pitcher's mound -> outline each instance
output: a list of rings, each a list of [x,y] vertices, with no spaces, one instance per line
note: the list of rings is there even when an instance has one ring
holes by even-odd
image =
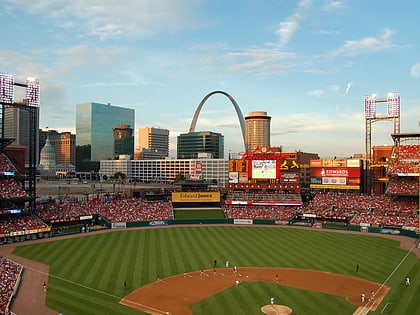
[[[261,307],[261,311],[266,314],[273,315],[288,315],[292,313],[292,309],[288,307],[287,306],[274,304],[275,305],[265,305]]]

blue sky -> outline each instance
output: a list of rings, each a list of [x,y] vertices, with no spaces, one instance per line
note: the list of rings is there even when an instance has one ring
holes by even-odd
[[[271,146],[282,146],[285,151],[299,150],[317,153],[322,157],[343,157],[365,152],[365,127],[363,97],[374,93],[380,98],[385,98],[389,92],[399,92],[401,96],[401,132],[419,132],[420,106],[420,38],[418,18],[420,3],[416,1],[364,0],[333,1],[327,0],[222,0],[71,0],[1,0],[0,5],[0,22],[2,38],[0,45],[0,72],[12,74],[16,81],[24,81],[27,76],[39,78],[41,86],[41,108],[40,127],[75,132],[75,105],[91,101],[136,109],[136,127],[159,127],[169,129],[172,153],[176,147],[176,135],[188,132],[195,109],[206,95],[215,90],[225,91],[235,99],[245,117],[251,111],[266,111],[271,118]],[[215,94],[205,103],[198,120],[196,131],[215,131],[225,135],[225,150],[244,151],[240,128],[234,107],[224,95]],[[393,122],[383,121],[373,123],[372,145],[392,144]],[[386,114],[386,105],[378,104],[377,113]],[[15,92],[17,99],[21,92],[18,88]]]

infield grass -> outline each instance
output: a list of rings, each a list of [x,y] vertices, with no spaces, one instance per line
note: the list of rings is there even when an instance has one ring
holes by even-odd
[[[90,315],[94,314],[127,315],[144,313],[118,304],[119,300],[129,292],[140,286],[154,281],[159,274],[161,278],[189,271],[213,268],[213,261],[217,260],[219,267],[223,267],[226,260],[240,267],[263,266],[303,268],[325,271],[355,276],[381,283],[386,281],[391,290],[379,309],[371,314],[379,314],[386,305],[386,314],[420,314],[418,298],[420,294],[420,262],[415,255],[399,249],[399,242],[376,236],[288,228],[247,226],[188,226],[186,227],[160,228],[118,231],[102,234],[86,234],[80,237],[17,247],[13,253],[50,265],[47,305],[68,315]],[[340,297],[286,287],[273,286],[269,283],[255,282],[228,289],[216,295],[191,306],[195,314],[239,314],[257,314],[261,314],[258,308],[267,303],[270,296],[274,295],[277,303],[285,304],[294,309],[294,314],[352,314],[356,308]],[[406,275],[412,279],[412,286],[405,287]],[[124,280],[128,285],[128,290],[124,290]],[[357,263],[360,267],[358,272],[354,271]]]

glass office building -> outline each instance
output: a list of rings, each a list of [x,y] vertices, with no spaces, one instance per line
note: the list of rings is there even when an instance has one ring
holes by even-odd
[[[91,153],[90,160],[97,161],[108,159],[114,159],[114,137],[113,130],[119,125],[123,124],[131,126],[134,126],[135,116],[135,110],[121,107],[113,106],[109,104],[102,104],[90,102],[76,105],[76,146],[90,145],[90,151]]]
[[[114,135],[114,155],[116,159],[121,155],[129,156],[132,160],[134,153],[134,142],[133,129],[128,125],[121,124],[113,129]]]
[[[209,131],[203,131],[199,132],[191,132],[184,134],[180,134],[177,138],[177,159],[194,159],[199,158],[201,154],[205,154],[208,157],[216,159],[224,159],[224,137],[222,134]]]

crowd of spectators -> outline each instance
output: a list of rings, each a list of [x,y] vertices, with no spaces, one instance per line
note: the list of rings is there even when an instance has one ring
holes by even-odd
[[[17,286],[20,275],[23,269],[22,266],[10,260],[5,257],[1,256],[0,259],[0,314],[8,314],[8,307],[15,291],[15,286]]]
[[[278,192],[248,192],[234,191],[228,193],[226,199],[230,200],[249,201],[300,201],[301,197],[299,193],[286,193],[282,191]]]
[[[394,151],[394,155],[395,155],[397,159],[416,159],[418,160],[420,156],[420,145],[418,144],[412,144],[408,145],[399,145],[395,147]]]
[[[104,218],[111,222],[124,222],[143,221],[160,220],[173,219],[173,211],[171,203],[167,201],[149,201],[143,198],[132,198],[130,199],[113,199],[107,200],[97,199],[89,201],[77,201],[60,204],[56,204],[46,203],[37,207],[37,212],[38,216],[47,222],[53,220],[65,219],[95,214]]]
[[[418,195],[419,191],[418,175],[414,176],[420,172],[420,145],[400,145],[395,147],[388,169],[388,174],[391,175],[387,189],[386,194],[397,195]]]
[[[4,153],[0,153],[0,172],[17,172],[17,170],[15,166],[8,158]]]
[[[224,205],[222,207],[227,218],[232,219],[266,219],[286,221],[292,218],[296,213],[298,207],[292,206],[263,206],[241,205]]]
[[[395,199],[389,196],[372,196],[360,194],[348,193],[317,192],[307,206],[241,205],[223,205],[223,209],[227,218],[234,219],[256,219],[289,220],[298,214],[314,214],[319,217],[330,218],[345,218],[350,220],[350,224],[368,224],[373,226],[408,227],[418,227],[418,217],[416,213],[417,203],[413,200],[404,201]],[[173,209],[170,201],[149,201],[143,198],[77,201],[60,204],[52,203],[47,203],[37,206],[36,215],[12,216],[6,216],[0,219],[0,233],[37,229],[47,227],[46,223],[56,220],[74,218],[87,215],[97,215],[111,222],[127,222],[161,220],[168,220],[173,219]]]
[[[391,179],[389,183],[389,185],[388,183],[386,194],[393,195],[418,195],[419,191],[419,185],[418,178],[414,177],[396,177]]]
[[[408,173],[415,173],[419,172],[419,162],[411,161],[398,161],[400,162],[395,162],[390,165],[388,169],[388,174],[395,175],[393,174],[403,173],[407,174]]]
[[[4,234],[14,232],[23,231],[27,231],[45,228],[49,226],[40,219],[35,216],[27,214],[29,215],[22,215],[18,216],[12,215],[4,215],[0,217],[0,234]]]
[[[372,226],[403,228],[401,227],[418,228],[418,215],[416,214],[417,204],[415,200],[397,200],[388,196],[370,196],[361,194],[349,193],[318,192],[307,206],[259,206],[237,205],[224,205],[223,208],[227,218],[248,219],[262,219],[289,220],[298,214],[313,214],[317,217],[328,218],[340,218],[349,220],[350,224],[356,225],[362,223]]]
[[[0,198],[12,198],[27,197],[28,195],[26,191],[22,188],[16,180],[12,179],[2,179],[4,178],[0,179]]]

